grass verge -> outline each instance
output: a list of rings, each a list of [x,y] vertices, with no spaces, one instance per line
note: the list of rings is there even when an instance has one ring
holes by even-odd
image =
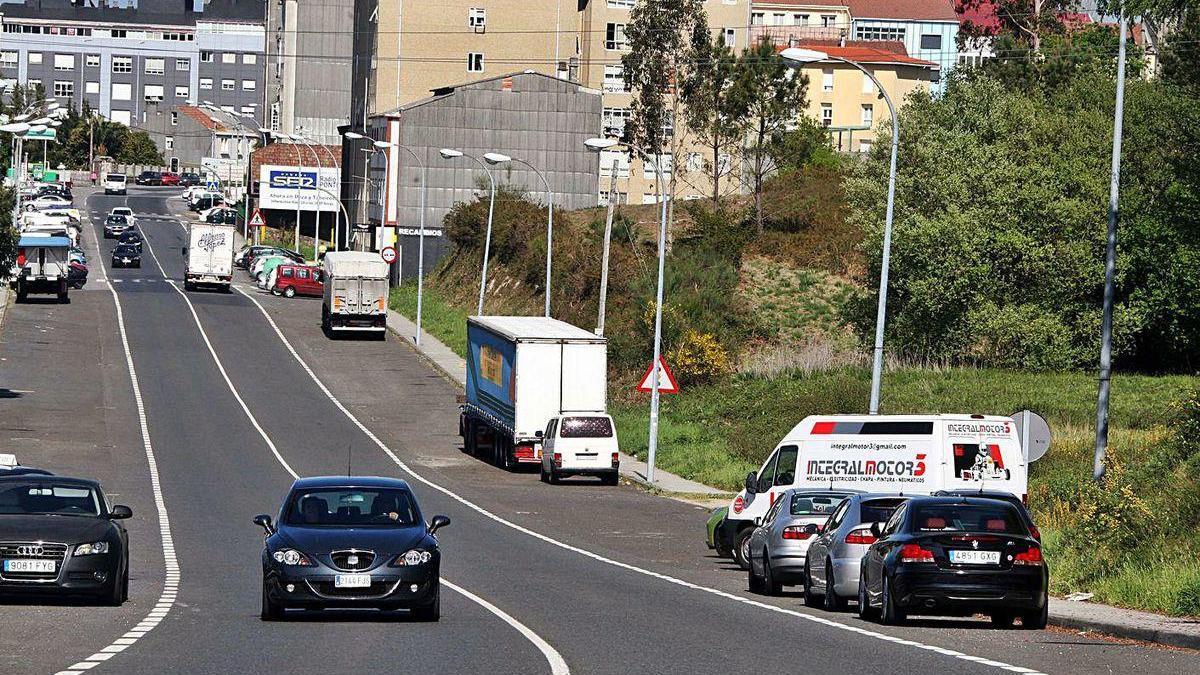
[[[466,327],[467,312],[461,310],[448,302],[436,291],[427,287],[423,290],[422,305],[422,328],[450,348],[461,357],[465,358],[467,348]],[[417,298],[416,283],[409,283],[392,289],[389,301],[390,308],[415,321]]]

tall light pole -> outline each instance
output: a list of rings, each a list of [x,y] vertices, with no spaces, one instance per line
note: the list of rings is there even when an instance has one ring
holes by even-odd
[[[801,68],[805,65],[826,61],[841,62],[856,68],[871,80],[888,107],[891,123],[892,138],[884,234],[878,300],[869,413],[873,415],[878,414],[880,401],[884,346],[884,339],[892,231],[899,137],[898,120],[893,102],[885,89],[873,73],[854,61],[815,50],[800,48],[786,48],[780,54],[789,67]]]
[[[1106,247],[1105,280],[1103,299],[1101,345],[1096,434],[1093,476],[1097,482],[1103,478],[1105,471],[1105,460],[1108,442],[1108,417],[1111,371],[1111,354],[1116,246],[1118,219],[1125,76],[1126,62],[1127,20],[1123,13],[1120,18],[1119,45],[1111,167],[1110,194]]]
[[[494,210],[496,186],[493,174],[483,162],[478,158],[455,149],[443,148],[439,152],[442,158],[449,159],[464,157],[471,159],[487,174],[491,189],[487,221],[481,280],[477,308],[477,315],[483,316],[483,307],[487,278]]]
[[[553,230],[553,193],[548,180],[544,174],[528,162],[524,160],[493,152],[484,154],[484,159],[494,165],[502,163],[519,163],[529,168],[540,178],[546,188],[548,216],[547,223],[547,246],[545,270],[545,283],[544,316],[551,317],[552,250]]]
[[[398,143],[394,146],[408,152],[420,169],[421,179],[419,225],[418,243],[419,247],[418,258],[417,298],[416,315],[416,332],[414,336],[414,343],[419,346],[421,342],[422,318],[424,248],[426,200],[427,194],[427,174],[425,165],[415,151],[409,147]]]
[[[648,468],[646,477],[649,483],[654,483],[655,464],[657,445],[660,402],[659,379],[659,364],[661,357],[662,317],[667,226],[667,201],[663,192],[662,158],[660,154],[655,156],[656,190],[660,206],[660,221],[658,245],[657,287],[656,294],[653,357],[651,368],[651,395],[647,458]],[[608,149],[618,145],[623,145],[639,153],[644,162],[650,161],[650,154],[641,147],[627,143],[622,143],[614,139],[590,138],[585,141],[586,146],[596,151]]]
[[[312,154],[315,161],[316,170],[315,185],[319,185],[320,181],[320,172],[322,162],[319,155],[313,147],[310,139],[298,134],[288,134],[288,137],[295,142],[303,143]],[[314,211],[314,262],[317,258],[318,254],[318,243],[320,240],[319,232],[321,211],[320,206],[320,196],[318,196],[316,207]]]

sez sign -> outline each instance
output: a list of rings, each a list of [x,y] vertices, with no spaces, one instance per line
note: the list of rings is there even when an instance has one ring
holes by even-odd
[[[340,194],[340,170],[335,167],[304,167],[281,165],[261,165],[259,175],[260,207],[266,209],[295,210],[298,206],[301,210],[334,212],[339,210],[336,195]]]

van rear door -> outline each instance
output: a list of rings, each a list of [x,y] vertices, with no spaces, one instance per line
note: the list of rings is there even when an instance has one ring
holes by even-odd
[[[944,444],[949,456],[943,467],[945,488],[954,490],[971,489],[1001,490],[1022,497],[1027,493],[1027,466],[1021,453],[1014,423],[1010,420],[992,418],[979,420],[947,420],[943,422]]]

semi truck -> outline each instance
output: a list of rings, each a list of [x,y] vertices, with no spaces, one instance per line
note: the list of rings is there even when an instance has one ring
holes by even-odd
[[[378,253],[352,251],[328,252],[322,261],[325,275],[322,309],[322,329],[332,335],[344,332],[363,332],[382,340],[386,338],[386,318],[389,287],[389,266]]]
[[[606,417],[607,361],[605,338],[565,322],[547,317],[504,316],[474,316],[467,319],[466,391],[459,424],[465,452],[486,459],[510,471],[523,464],[542,464],[541,445],[551,420],[565,416]],[[616,477],[615,453],[606,442],[601,466],[550,466],[551,477],[561,474],[593,473],[611,481]],[[616,446],[609,419],[610,444]]]
[[[29,293],[57,295],[59,302],[65,303],[69,301],[69,252],[72,245],[70,238],[62,236],[51,236],[37,233],[21,234],[18,240],[16,264],[12,276],[18,302],[23,302]]]
[[[204,223],[194,223],[189,226],[189,246],[183,248],[182,252],[185,259],[185,290],[191,291],[200,286],[214,286],[225,292],[231,292],[232,288],[235,227],[230,226]]]

